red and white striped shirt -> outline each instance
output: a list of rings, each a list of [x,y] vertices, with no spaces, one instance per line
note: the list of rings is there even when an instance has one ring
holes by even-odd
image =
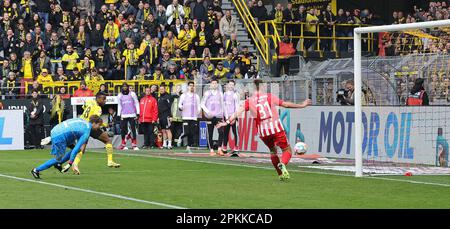
[[[268,93],[261,94],[257,93],[245,101],[245,110],[251,112],[251,114],[256,121],[256,123],[260,137],[264,137],[272,135],[284,131],[284,129],[279,118],[278,112],[275,106],[280,106],[284,101],[273,95]]]

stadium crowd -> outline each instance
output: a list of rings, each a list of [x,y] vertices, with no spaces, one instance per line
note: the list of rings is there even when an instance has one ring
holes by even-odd
[[[383,56],[406,55],[414,53],[416,54],[421,53],[446,54],[450,52],[450,30],[449,26],[444,28],[412,31],[408,33],[384,33],[380,38],[380,55]],[[450,6],[444,1],[430,2],[427,8],[422,8],[415,6],[408,14],[401,11],[394,11],[392,14],[392,24],[403,24],[428,21],[450,19]]]
[[[208,83],[214,76],[224,82],[230,79],[255,78],[259,77],[255,67],[255,55],[249,52],[247,47],[240,45],[236,38],[236,20],[229,11],[222,11],[220,0],[208,1],[201,0],[178,2],[178,0],[157,0],[151,1],[123,0],[119,1],[115,0],[4,0],[0,5],[0,32],[3,44],[0,48],[2,89],[3,95],[14,97],[23,93],[24,81],[34,82],[39,90],[39,84],[58,81],[129,80],[199,79],[203,83]],[[195,60],[190,60],[186,58],[200,58]]]

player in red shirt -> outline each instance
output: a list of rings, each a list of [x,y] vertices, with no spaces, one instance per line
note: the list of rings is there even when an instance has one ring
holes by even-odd
[[[269,148],[271,152],[271,161],[279,176],[280,180],[286,180],[290,177],[286,167],[292,155],[291,148],[287,139],[286,134],[279,118],[276,106],[280,106],[286,108],[304,108],[311,105],[311,100],[307,98],[303,103],[299,104],[284,101],[269,93],[265,93],[264,89],[266,85],[262,80],[257,79],[254,82],[256,88],[256,92],[253,96],[246,100],[244,105],[242,106],[225,122],[218,124],[218,127],[226,126],[234,122],[236,118],[240,116],[244,111],[250,111],[256,121],[256,125],[261,139]],[[282,154],[281,163],[277,153],[276,146],[280,147],[283,153]]]

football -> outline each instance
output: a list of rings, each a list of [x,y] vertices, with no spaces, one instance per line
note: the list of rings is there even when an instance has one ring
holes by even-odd
[[[307,151],[307,144],[303,142],[299,142],[295,144],[294,150],[295,154],[300,155],[302,155],[306,153]]]

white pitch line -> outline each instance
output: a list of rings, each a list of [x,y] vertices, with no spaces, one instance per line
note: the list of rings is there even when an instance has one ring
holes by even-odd
[[[186,208],[179,206],[173,205],[157,202],[138,199],[121,195],[95,191],[87,189],[85,189],[58,184],[50,183],[42,181],[35,180],[6,175],[4,174],[0,174],[0,177],[2,177],[16,180],[28,182],[41,184],[71,190],[89,193],[120,199],[131,201],[148,204],[164,207],[176,209],[186,209]]]
[[[116,154],[127,156],[145,157],[154,158],[160,158],[164,159],[184,161],[211,164],[242,167],[261,169],[268,170],[273,170],[273,168],[258,166],[250,165],[246,165],[234,163],[229,163],[209,161],[196,160],[183,158],[179,158],[163,156],[151,155],[142,154],[124,153],[118,153]],[[381,180],[394,181],[406,183],[419,184],[437,186],[446,187],[450,187],[450,184],[435,183],[409,180],[396,179],[379,177],[364,177],[362,178],[376,179]],[[299,170],[288,170],[291,172],[307,173],[311,174],[332,175],[339,176],[354,177],[354,175],[341,174],[337,173],[324,172]],[[105,152],[92,151],[88,152],[101,153]]]

